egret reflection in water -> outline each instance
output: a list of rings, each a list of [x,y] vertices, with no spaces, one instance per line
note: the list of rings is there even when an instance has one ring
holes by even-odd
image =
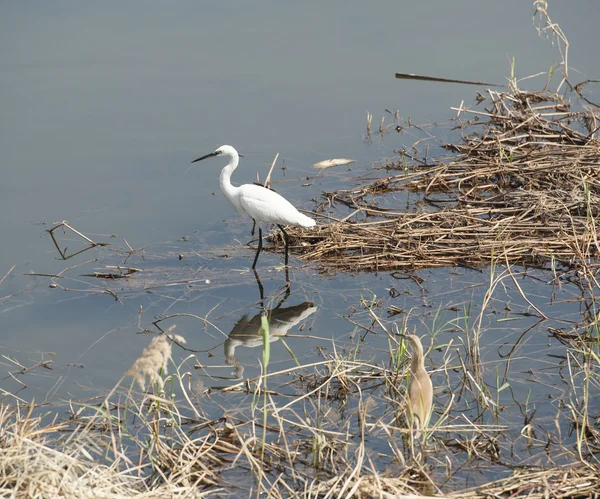
[[[234,374],[235,379],[242,379],[244,368],[239,362],[235,354],[235,349],[240,346],[250,347],[251,348],[258,347],[263,345],[263,338],[261,330],[261,320],[262,312],[260,312],[249,319],[247,314],[241,317],[229,334],[227,339],[224,344],[224,351],[226,363],[235,367]],[[305,302],[297,305],[286,307],[277,306],[268,312],[269,322],[269,330],[270,342],[276,341],[287,334],[288,330],[295,326],[315,312],[318,308],[313,302]]]

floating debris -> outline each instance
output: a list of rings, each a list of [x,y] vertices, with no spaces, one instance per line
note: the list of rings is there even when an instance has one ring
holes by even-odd
[[[355,160],[349,159],[339,158],[331,159],[322,161],[314,164],[313,167],[320,169],[325,169],[333,167],[347,165],[355,162]]]

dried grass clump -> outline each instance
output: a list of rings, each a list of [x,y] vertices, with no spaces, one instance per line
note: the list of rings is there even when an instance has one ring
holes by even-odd
[[[407,408],[400,385],[405,372],[369,362],[337,356],[331,359],[266,375],[272,381],[270,390],[262,392],[256,377],[229,387],[224,393],[246,393],[247,387],[254,387],[265,407],[231,407],[207,420],[182,392],[183,398],[124,392],[110,402],[107,398],[98,406],[88,402],[85,409],[61,423],[32,416],[34,408],[24,415],[17,409],[3,408],[0,412],[0,497],[125,497],[251,497],[264,492],[271,497],[449,497],[467,499],[494,497],[590,497],[600,486],[600,469],[595,461],[578,459],[569,444],[559,454],[574,458],[567,467],[552,464],[557,449],[549,451],[542,440],[543,453],[551,452],[546,469],[507,464],[513,472],[501,480],[485,483],[463,490],[457,484],[466,473],[498,469],[488,456],[459,449],[455,444],[468,433],[486,449],[509,429],[505,426],[465,423],[463,416],[435,422],[426,444],[412,439],[399,414]],[[457,471],[445,457],[462,454],[466,462],[460,476],[452,477]],[[170,377],[185,391],[187,374],[182,376],[178,366]],[[292,386],[296,395],[284,397],[285,404],[274,403]],[[383,435],[390,450],[373,446]],[[273,382],[283,374],[287,375],[279,387]],[[336,407],[346,407],[347,414],[342,418]],[[386,406],[382,414],[375,407],[380,401]],[[296,373],[291,383],[287,376]]]
[[[561,95],[547,91],[530,93],[512,86],[505,92],[487,91],[487,111],[458,110],[457,120],[462,132],[462,143],[444,146],[458,155],[431,166],[396,164],[404,173],[383,178],[359,188],[324,194],[327,200],[319,209],[339,203],[356,211],[349,218],[309,230],[290,227],[288,231],[303,259],[318,262],[324,269],[343,270],[376,270],[486,264],[502,255],[508,262],[540,266],[551,260],[566,264],[596,257],[600,254],[596,224],[600,209],[600,141],[597,137],[600,116],[596,110],[571,111],[571,106]],[[422,193],[424,206],[411,213],[379,208],[372,198],[399,191]],[[466,123],[460,119],[465,115],[471,115]],[[365,220],[350,220],[360,214]]]
[[[400,498],[409,499],[438,497],[437,498],[451,497],[437,494],[435,488],[426,480],[417,487],[407,472],[406,477],[394,478],[375,474],[361,476],[357,478],[338,477],[322,482],[312,484],[309,497],[350,497],[358,499],[363,499],[379,497],[386,498]],[[424,488],[425,494],[419,489]]]
[[[557,467],[553,469],[538,471],[516,470],[513,476],[449,495],[454,499],[475,499],[491,497],[510,497],[545,498],[554,497],[558,498],[577,497],[597,497],[600,490],[600,469],[596,466],[578,464],[570,467]]]
[[[384,497],[407,498],[423,498],[442,497],[456,499],[485,499],[491,497],[535,498],[562,497],[596,497],[600,488],[600,476],[596,468],[581,465],[570,467],[539,471],[516,470],[513,476],[461,491],[440,495],[424,475],[419,477],[419,472],[407,472],[401,477],[389,477],[378,475],[367,475],[352,479],[337,477],[324,482],[313,483],[310,489],[310,497],[342,497],[345,493],[347,497],[360,498]]]
[[[186,341],[182,336],[170,333],[176,326],[172,326],[167,333],[156,336],[152,339],[150,343],[142,352],[139,358],[135,361],[133,365],[125,374],[125,375],[134,377],[143,392],[146,388],[146,379],[152,384],[158,383],[162,385],[162,379],[161,374],[168,374],[168,363],[171,357],[173,340],[184,345]]]
[[[92,497],[97,498],[162,497],[172,492],[165,488],[149,491],[136,471],[127,466],[124,472],[121,468],[125,463],[120,459],[115,459],[110,466],[99,462],[103,455],[92,456],[98,448],[95,435],[84,432],[63,442],[57,438],[56,433],[66,429],[68,423],[52,423],[45,425],[40,417],[33,417],[5,406],[0,411],[0,496],[8,498],[25,497],[58,497],[73,498]]]

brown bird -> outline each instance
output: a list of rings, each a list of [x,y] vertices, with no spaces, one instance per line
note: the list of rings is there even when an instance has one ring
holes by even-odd
[[[412,428],[416,427],[415,437],[420,437],[420,431],[426,429],[430,419],[433,397],[433,389],[430,377],[425,369],[424,360],[424,353],[422,344],[418,336],[414,335],[402,335],[402,337],[408,341],[412,348],[412,357],[410,370],[411,374],[408,390],[409,402],[409,418]]]

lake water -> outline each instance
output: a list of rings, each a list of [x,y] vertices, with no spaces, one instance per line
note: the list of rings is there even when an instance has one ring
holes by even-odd
[[[456,114],[449,107],[474,103],[475,87],[396,80],[395,71],[504,84],[514,56],[519,77],[547,71],[560,55],[531,25],[532,4],[513,0],[501,2],[278,2],[10,2],[0,6],[0,81],[2,170],[0,228],[3,237],[0,275],[13,269],[0,286],[2,388],[25,400],[52,401],[82,398],[111,390],[150,339],[137,333],[159,317],[175,314],[196,315],[169,319],[209,371],[197,372],[204,386],[222,386],[259,373],[260,348],[235,344],[236,363],[227,361],[225,338],[246,314],[248,320],[258,313],[259,291],[251,271],[250,223],[241,220],[219,191],[218,178],[224,160],[215,159],[190,166],[190,161],[224,144],[234,145],[244,157],[232,180],[238,184],[264,178],[276,153],[281,157],[273,176],[276,189],[299,207],[310,210],[323,191],[346,186],[343,169],[316,172],[312,164],[335,156],[354,159],[349,176],[369,175],[373,166],[416,140],[410,132],[364,141],[367,111],[372,113],[375,132],[381,118],[398,109],[403,119],[426,124],[443,139],[449,130],[432,124],[446,123]],[[429,344],[436,316],[456,321],[470,302],[476,316],[489,281],[488,270],[446,269],[418,272],[424,283],[397,279],[388,273],[328,276],[291,257],[291,294],[280,308],[312,302],[305,317],[288,332],[298,336],[272,345],[272,370],[294,365],[287,346],[302,363],[318,360],[332,351],[332,341],[351,350],[358,344],[365,356],[376,361],[388,350],[388,338],[379,332],[359,341],[373,321],[359,300],[381,299],[381,313],[393,306],[411,312],[409,324]],[[501,394],[522,403],[533,389],[532,403],[542,403],[549,391],[562,390],[558,372],[542,373],[564,354],[564,346],[547,336],[547,327],[564,325],[563,319],[577,320],[577,304],[552,309],[554,320],[526,335],[510,363],[502,356],[537,319],[516,314],[529,309],[511,283],[495,296],[482,343],[491,386],[496,383],[497,370],[510,369],[511,388]],[[597,71],[597,44],[589,41],[600,17],[600,3],[553,3],[550,14],[571,40],[570,65],[585,74]],[[63,220],[95,240],[112,243],[64,262],[59,260],[46,229]],[[273,296],[285,283],[281,254],[264,253],[257,267],[266,295]],[[105,282],[83,275],[125,262],[125,240],[133,249],[144,248],[126,263],[143,271],[127,283]],[[429,367],[436,368],[444,363],[446,346],[464,348],[455,324],[435,337]],[[549,306],[551,288],[525,279],[521,287],[541,308]],[[451,389],[442,375],[433,374],[434,384],[441,387],[436,403],[447,404]],[[71,266],[60,280],[26,274],[56,274]],[[504,423],[516,423],[522,416],[508,410]],[[576,290],[558,289],[558,298],[571,298]],[[63,244],[77,248],[77,238],[67,234]],[[522,84],[541,89],[544,78]],[[33,370],[10,378],[24,366]],[[119,298],[100,292],[108,286]],[[35,364],[51,359],[50,369]],[[531,368],[536,382],[525,381]],[[50,288],[52,281],[70,289]],[[180,359],[189,353],[174,349]]]

